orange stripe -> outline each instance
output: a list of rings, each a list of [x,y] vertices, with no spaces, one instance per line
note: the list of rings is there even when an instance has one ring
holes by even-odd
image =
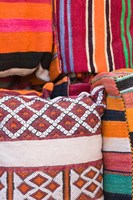
[[[59,58],[58,57],[52,61],[50,65],[50,80],[53,81],[59,76],[60,73],[61,75],[60,63],[59,62]]]
[[[108,96],[106,101],[107,105],[107,109],[112,110],[124,111],[125,110],[124,107],[123,102],[121,98],[117,98],[109,96]]]
[[[52,19],[52,6],[51,6],[48,4],[41,4],[39,3],[38,5],[34,3],[28,3],[24,4],[22,2],[20,6],[20,3],[16,3],[11,6],[11,3],[0,3],[0,18],[2,18],[7,19],[5,18],[12,19],[44,19],[48,19],[48,20]],[[21,10],[20,8],[21,6]]]
[[[111,122],[113,121],[103,121],[102,124],[102,130],[104,137],[109,137],[122,138],[126,138],[128,137],[128,133],[127,126],[126,122],[115,121]]]
[[[16,93],[15,92],[19,94],[20,95],[24,95],[33,93],[39,96],[42,96],[42,93],[40,92],[38,92],[34,90],[13,90],[13,92],[11,90],[5,89],[0,89],[0,92],[7,92],[5,91],[10,92],[11,92],[11,94],[12,96],[12,93]]]
[[[115,70],[112,72],[117,73],[123,72],[126,73],[133,73],[133,69],[126,68],[122,68],[120,69]]]
[[[12,172],[8,172],[8,200],[13,200],[13,176]]]
[[[133,132],[133,108],[130,108],[126,110],[126,113],[129,127],[129,131],[132,132]]]
[[[34,90],[29,90],[29,91],[28,90],[16,90],[16,92],[17,92],[22,95],[30,94],[33,93],[34,96],[35,94],[39,96],[42,96],[42,93],[38,92]],[[15,90],[14,90],[15,91]]]
[[[52,33],[48,32],[28,33],[29,32],[25,33],[26,32],[22,33],[18,32],[16,33],[0,33],[0,53],[23,52],[31,51],[44,52],[51,52],[52,50]]]
[[[68,77],[66,76],[63,78],[54,85],[59,85],[63,83],[68,82]]]
[[[105,34],[105,0],[100,0],[100,3],[98,0],[94,0],[94,24],[94,41],[95,39],[94,46],[95,44],[94,57],[95,63],[97,67],[99,72],[107,71],[108,68],[107,65],[105,51],[106,53]]]
[[[69,171],[67,168],[64,173],[64,181],[65,179],[64,184],[64,200],[70,200],[70,196],[69,185],[69,181],[70,183],[69,178]]]
[[[46,83],[43,87],[43,89],[45,89],[49,91],[53,91],[54,85],[52,82],[48,82],[50,83]]]

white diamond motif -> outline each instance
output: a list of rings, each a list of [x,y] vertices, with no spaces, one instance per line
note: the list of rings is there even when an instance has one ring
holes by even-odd
[[[90,135],[90,133],[92,134],[96,132],[99,127],[101,122],[101,117],[97,110],[96,112],[96,107],[100,105],[104,107],[106,106],[102,103],[103,97],[103,93],[104,92],[100,91],[97,98],[97,103],[91,101],[91,105],[88,104],[84,102],[84,98],[90,98],[90,94],[86,93],[81,93],[76,99],[68,98],[64,98],[60,97],[53,100],[46,100],[39,97],[35,97],[29,98],[28,96],[26,101],[25,102],[26,96],[23,97],[22,95],[18,96],[10,96],[2,97],[0,100],[0,108],[4,110],[9,113],[3,119],[0,124],[0,128],[4,131],[6,135],[12,139],[15,139],[19,137],[27,130],[31,131],[36,136],[41,138],[46,137],[53,131],[55,127],[64,134],[64,135],[69,136],[73,135],[78,129],[81,125]],[[21,126],[21,128],[14,133],[7,127],[6,128],[6,124],[12,117],[19,122],[19,126]],[[33,124],[39,118],[41,118],[48,123],[48,127],[43,131],[39,131]],[[99,120],[95,125],[94,127],[90,127],[89,122],[86,122],[87,117],[91,114],[94,114],[98,119]],[[80,118],[77,114],[76,114],[72,112],[73,108],[78,105],[83,107],[86,109]],[[51,105],[53,110],[54,109],[54,107],[57,114],[59,110],[60,111],[58,116],[57,116],[54,121],[50,116],[46,115],[46,111],[51,108],[50,107]],[[66,116],[67,116],[73,120],[73,125],[67,130],[62,122]],[[20,112],[24,109],[26,109],[33,113],[29,118],[28,120],[25,120],[21,117]],[[39,111],[35,109],[34,108],[33,104],[37,103],[40,102],[44,104],[42,107]],[[9,100],[13,102],[18,102],[18,105],[12,109],[11,105],[7,106]],[[67,108],[62,107],[59,102],[69,103]]]

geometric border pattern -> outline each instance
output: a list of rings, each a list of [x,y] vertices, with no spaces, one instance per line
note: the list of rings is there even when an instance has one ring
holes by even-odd
[[[62,197],[63,192],[62,173],[63,172],[59,172],[55,177],[51,177],[51,176],[41,171],[36,171],[38,172],[31,173],[30,175],[26,176],[24,180],[20,177],[23,177],[19,175],[15,173],[14,174],[14,199],[26,199],[30,200],[37,199],[35,200],[45,199],[47,200],[51,198],[56,199],[63,199],[63,195]]]
[[[57,200],[82,200],[82,199],[86,200],[90,199],[94,200],[99,199],[103,197],[102,186],[103,182],[102,177],[102,160],[101,160],[90,163],[74,165],[71,165],[59,167],[52,167],[30,168],[0,168],[0,197],[4,200],[8,199],[13,200],[53,200],[53,199]]]
[[[102,176],[103,172],[103,168],[101,167],[100,171],[98,166],[98,168],[91,166],[82,172],[77,171],[73,170],[71,170],[71,199],[89,199],[86,197],[92,198],[92,199],[97,197],[99,199],[102,195],[103,186],[102,188],[103,182]]]

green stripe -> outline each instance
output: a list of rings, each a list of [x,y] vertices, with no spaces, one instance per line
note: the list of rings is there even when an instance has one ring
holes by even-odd
[[[126,32],[127,30],[127,35],[129,43],[130,55],[130,67],[132,68],[133,67],[132,58],[132,39],[130,34],[130,30],[131,16],[131,0],[128,0],[128,12],[127,23]]]
[[[122,194],[126,194],[131,195],[132,193],[132,177],[130,176],[125,176],[114,174],[105,174],[104,177],[104,191],[106,192],[115,193]]]
[[[125,29],[123,28],[125,28],[124,23],[126,9],[125,0],[122,0],[122,8],[121,19],[120,24],[121,22],[121,37],[123,44],[123,48],[125,59],[127,69],[129,67],[128,64],[128,58],[129,60],[128,56],[128,52],[127,48],[126,41],[124,34]]]

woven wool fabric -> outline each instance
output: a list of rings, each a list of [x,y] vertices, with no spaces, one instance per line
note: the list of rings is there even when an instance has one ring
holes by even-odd
[[[85,92],[90,93],[91,88],[91,84],[90,82],[86,83],[82,82],[72,83],[71,82],[70,78],[66,76],[63,77],[65,78],[63,78],[57,82],[58,83],[53,84],[49,82],[49,83],[45,84],[46,86],[47,87],[43,86],[46,88],[48,87],[48,91],[50,89],[52,93],[51,92],[50,98],[52,99],[59,96],[74,97],[78,96],[81,92]],[[51,89],[49,88],[49,84],[53,87]]]
[[[133,84],[133,70],[128,70],[122,71],[120,70],[110,73],[103,73],[99,75],[93,79],[93,87],[100,85],[104,85],[107,93],[107,108],[104,115],[102,119],[103,147],[104,169],[104,192],[106,200],[132,200],[133,192],[132,188],[133,184],[133,171],[132,148],[132,139],[133,125],[132,121],[133,105],[133,94],[132,90]]]
[[[91,93],[91,94],[84,92],[75,98],[58,97],[52,100],[44,100],[40,94],[33,91],[29,93],[26,90],[23,94],[18,91],[2,90],[0,92],[0,120],[1,118],[0,128],[0,199],[21,200],[25,199],[32,200],[47,200],[51,199],[66,200],[75,200],[80,199],[89,200],[103,200],[102,171],[102,154],[101,150],[102,146],[101,127],[101,117],[105,108],[103,91],[103,87],[96,87]]]
[[[58,21],[58,29],[60,41],[61,53],[63,69],[65,73],[72,72],[87,72],[87,71],[95,73],[99,72],[110,71],[121,68],[132,68],[133,66],[132,44],[133,36],[133,17],[132,13],[133,9],[133,0],[116,0],[118,1],[100,0],[100,4],[98,0],[71,0],[57,1]]]
[[[71,96],[75,96],[79,95],[82,91],[90,92],[90,89],[91,87],[89,83],[77,83],[73,84],[70,84],[69,89],[69,95]]]
[[[55,4],[54,0],[42,0],[38,1],[32,0],[23,1],[17,0],[12,1],[8,0],[1,0],[0,3],[0,77],[3,77],[11,75],[17,75],[24,76],[31,73],[37,69],[37,77],[47,81],[49,80],[49,68],[51,68],[50,72],[55,73],[52,78],[56,78],[60,70],[58,68],[57,54],[56,29],[55,31],[54,16],[56,12],[54,5]]]

